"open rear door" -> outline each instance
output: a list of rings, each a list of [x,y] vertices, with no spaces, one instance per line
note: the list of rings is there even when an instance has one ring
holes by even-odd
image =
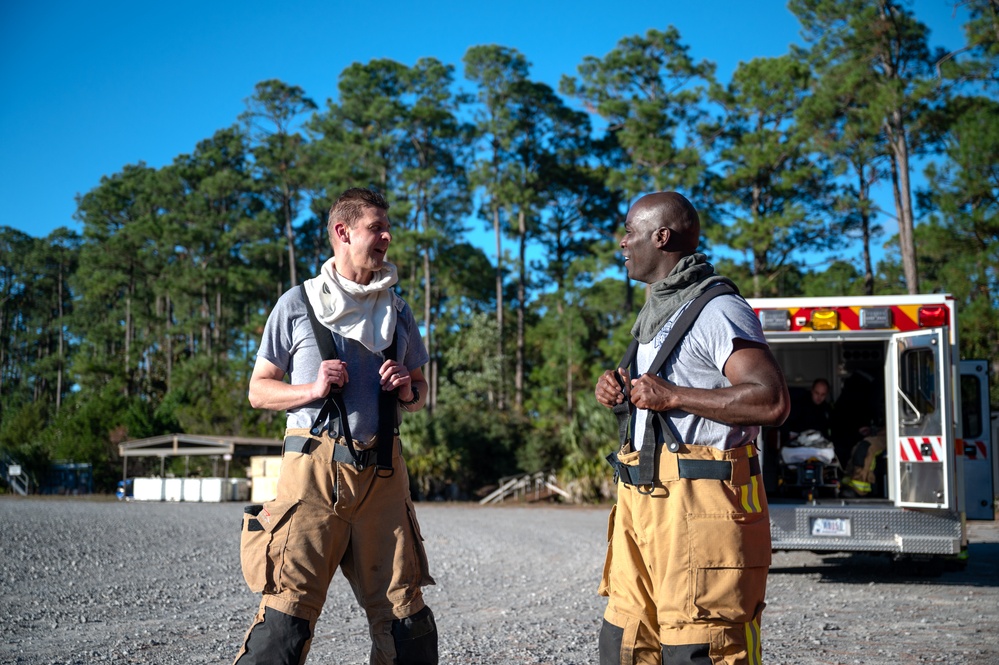
[[[961,427],[958,454],[963,454],[965,510],[968,519],[981,520],[994,520],[995,479],[993,473],[994,454],[989,415],[989,396],[988,365],[985,360],[963,360],[960,364],[961,416],[960,421]]]
[[[951,408],[952,403],[952,369],[944,327],[893,335],[889,347],[888,378],[893,392],[888,401],[888,422],[889,474],[896,506],[957,510],[957,498],[954,491],[955,452]]]

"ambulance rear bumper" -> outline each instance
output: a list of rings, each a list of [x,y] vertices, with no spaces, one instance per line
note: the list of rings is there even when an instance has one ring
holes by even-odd
[[[964,527],[960,514],[952,511],[901,509],[890,504],[862,505],[839,501],[832,503],[802,504],[770,503],[772,550],[803,550],[827,552],[850,551],[902,554],[947,555],[959,555],[967,542]]]

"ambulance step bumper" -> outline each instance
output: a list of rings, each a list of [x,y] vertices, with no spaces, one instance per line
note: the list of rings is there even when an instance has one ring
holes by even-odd
[[[843,503],[839,504],[770,504],[772,546],[775,551],[788,550],[881,552],[899,554],[955,555],[961,553],[965,539],[963,526],[959,513],[948,511],[928,511],[901,509],[893,506],[861,506]]]

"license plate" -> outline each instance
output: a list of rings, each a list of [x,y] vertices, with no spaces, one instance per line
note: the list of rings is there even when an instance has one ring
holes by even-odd
[[[847,537],[851,536],[851,527],[849,518],[813,518],[811,525],[811,536],[838,536]]]

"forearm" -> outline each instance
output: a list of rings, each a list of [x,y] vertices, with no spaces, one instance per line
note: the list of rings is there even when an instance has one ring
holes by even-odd
[[[324,395],[316,395],[316,388],[314,383],[293,385],[280,380],[265,378],[256,378],[250,380],[248,397],[251,406],[256,409],[279,410],[285,410],[305,405],[315,401]]]
[[[702,389],[673,386],[671,398],[660,410],[677,409],[716,421],[734,425],[778,426],[783,423],[788,411],[786,392],[779,386],[769,386],[757,384],[740,384],[740,385],[716,389]]]

